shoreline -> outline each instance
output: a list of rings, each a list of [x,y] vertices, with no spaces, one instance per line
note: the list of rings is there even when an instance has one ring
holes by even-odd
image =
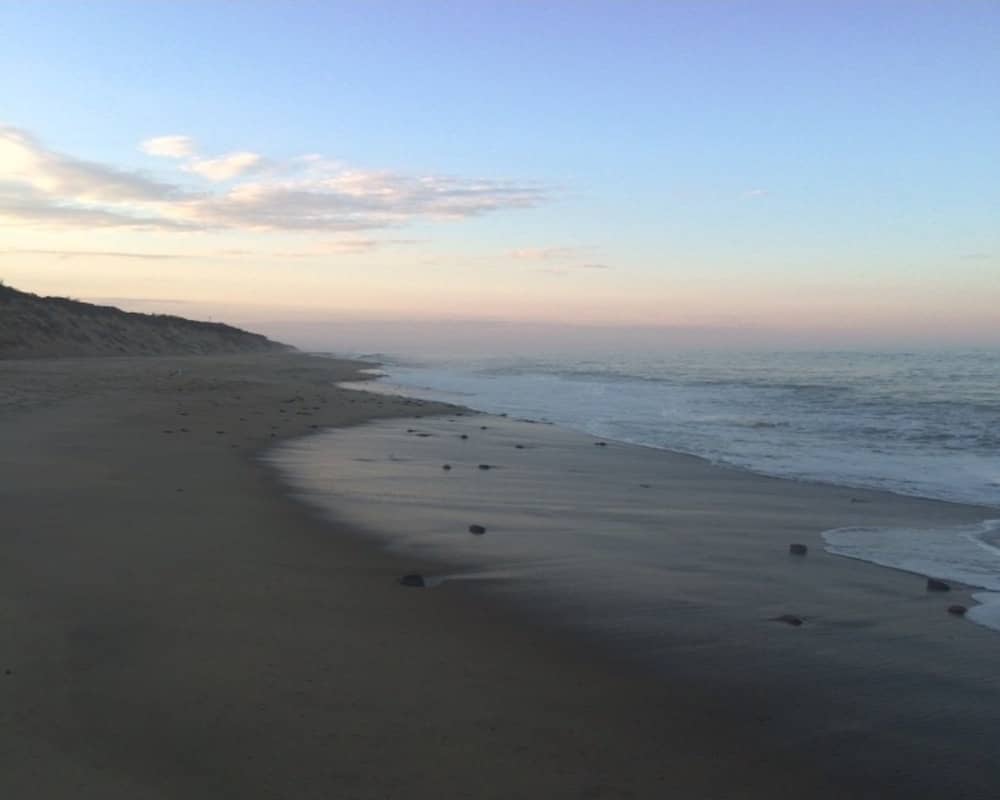
[[[544,625],[532,627],[472,592],[409,590],[396,584],[400,573],[421,565],[378,548],[343,522],[331,525],[285,495],[256,457],[274,441],[363,420],[428,414],[442,407],[347,392],[331,385],[358,365],[294,355],[0,362],[0,421],[4,557],[0,561],[0,601],[9,636],[0,643],[1,747],[8,756],[0,787],[10,797],[152,798],[503,797],[774,797],[777,791],[822,798],[915,796],[913,791],[955,789],[956,775],[883,773],[893,758],[844,766],[819,742],[793,741],[789,729],[761,714],[789,715],[782,698],[797,690],[804,705],[794,716],[807,721],[824,706],[799,684],[747,691],[718,673],[680,670],[669,680],[650,677]],[[940,755],[954,757],[952,771],[977,756],[976,719]],[[965,797],[991,796],[991,774],[958,775]]]
[[[578,428],[549,420],[511,416],[507,413],[496,413],[469,406],[457,406],[467,413],[531,424],[549,426],[580,437],[613,442],[622,446],[640,448],[666,454],[671,457],[690,458],[709,466],[726,470],[732,470],[762,478],[804,485],[889,495],[895,497],[943,504],[957,507],[982,509],[986,514],[994,514],[1000,519],[1000,506],[904,492],[882,487],[830,481],[768,472],[721,460],[717,461],[701,454],[642,442],[635,442],[608,436],[600,436],[583,428]],[[390,397],[417,399],[423,402],[450,405],[446,401],[421,398],[413,394],[408,394],[405,388],[379,390],[378,380],[382,375],[373,374],[362,379],[342,382],[342,388]],[[439,414],[448,414],[446,410]]]
[[[538,385],[500,382],[501,389],[476,381],[477,368],[431,364],[417,367],[390,364],[381,370],[385,383],[368,388],[384,394],[414,397],[431,401],[448,401],[454,398],[481,404],[483,413],[535,418],[584,435],[703,458],[714,464],[745,470],[758,475],[794,481],[889,492],[909,497],[920,497],[963,505],[977,505],[1000,509],[1000,495],[995,484],[980,472],[986,468],[993,475],[996,465],[977,462],[980,473],[963,473],[963,464],[950,462],[922,463],[917,452],[897,453],[895,457],[913,459],[903,473],[893,459],[868,463],[867,459],[882,450],[857,450],[858,440],[849,440],[853,449],[839,450],[827,431],[825,441],[814,441],[810,457],[796,449],[793,439],[779,437],[768,442],[750,436],[755,446],[721,445],[703,434],[688,437],[683,429],[699,421],[681,408],[680,421],[652,424],[647,416],[655,411],[647,405],[634,409],[638,415],[634,421],[628,414],[628,404],[610,406],[617,410],[610,414],[583,400],[554,405],[538,396]],[[759,397],[748,399],[750,417],[764,417],[747,428],[782,428],[773,418],[774,403]],[[552,387],[571,396],[574,389],[591,398],[616,390],[612,384],[583,382],[580,388],[565,382]],[[744,429],[727,424],[731,421],[723,418],[717,431],[741,441]],[[919,478],[926,472],[962,476],[962,480],[926,481]],[[527,373],[529,377],[563,380],[561,371]],[[841,468],[830,468],[819,453],[833,446],[832,461]],[[864,470],[844,468],[845,460],[867,464]],[[781,447],[791,447],[794,457],[785,458]],[[721,413],[738,413],[731,403]],[[523,388],[529,398],[523,401],[517,392]],[[811,431],[803,429],[800,434],[807,437]],[[691,389],[681,382],[679,390]],[[439,365],[443,378],[435,371]]]

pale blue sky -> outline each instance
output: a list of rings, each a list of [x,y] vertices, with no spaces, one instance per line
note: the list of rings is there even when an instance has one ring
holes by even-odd
[[[508,182],[539,189],[542,199],[443,222],[419,212],[390,227],[363,227],[362,237],[419,241],[308,264],[276,263],[272,252],[288,249],[289,230],[278,231],[281,247],[266,245],[259,229],[242,233],[262,253],[243,274],[252,281],[276,269],[314,305],[324,286],[332,298],[357,291],[363,307],[377,312],[379,292],[399,295],[381,311],[404,313],[413,276],[448,287],[441,311],[460,301],[491,317],[518,317],[518,292],[535,298],[535,319],[562,294],[567,316],[592,317],[596,298],[604,298],[623,322],[757,324],[808,298],[831,325],[842,294],[849,313],[869,318],[879,310],[857,296],[872,291],[901,298],[889,315],[901,325],[926,324],[929,311],[970,320],[981,333],[993,322],[986,299],[1000,299],[1000,2],[331,3],[81,2],[0,2],[0,122],[33,136],[49,151],[166,179],[168,163],[140,151],[139,142],[168,134],[192,137],[205,158],[246,150],[278,163],[315,153],[361,170]],[[217,300],[226,280],[197,282],[198,275],[221,269],[205,254],[200,268],[137,263],[122,281],[122,293],[140,292],[140,276],[162,296]],[[83,262],[67,289],[80,294],[112,294],[121,264]],[[28,266],[0,259],[0,273],[22,278],[29,266],[45,291],[68,279],[65,265],[35,256]],[[127,249],[198,253],[192,233],[174,242],[161,231],[146,246],[137,231],[120,232]],[[15,248],[66,249],[72,232],[43,232],[34,223],[18,228]],[[686,312],[655,313],[654,292],[684,299]],[[206,234],[204,253],[239,239],[239,229]],[[305,248],[325,232],[296,233]],[[409,303],[426,310],[428,295],[416,291]],[[106,231],[100,250],[118,249]],[[612,268],[583,273],[583,262]],[[476,302],[477,270],[486,300]],[[189,176],[168,179],[193,190]],[[507,263],[513,250],[533,254]],[[294,290],[280,300],[295,306]]]

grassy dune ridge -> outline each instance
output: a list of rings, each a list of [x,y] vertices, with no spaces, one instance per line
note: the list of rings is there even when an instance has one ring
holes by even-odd
[[[281,351],[294,349],[263,336],[221,323],[197,321],[169,315],[127,312],[111,306],[97,305],[59,297],[43,297],[14,289],[0,282],[0,358],[14,358],[211,354]]]

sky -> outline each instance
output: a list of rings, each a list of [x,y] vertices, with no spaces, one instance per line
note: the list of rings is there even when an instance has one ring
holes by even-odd
[[[245,324],[314,346],[354,322],[377,350],[380,330],[430,331],[522,329],[524,345],[555,329],[616,337],[625,329],[692,343],[1000,345],[1000,2],[982,2],[766,2],[365,2],[21,2],[0,0],[0,279],[21,289]]]

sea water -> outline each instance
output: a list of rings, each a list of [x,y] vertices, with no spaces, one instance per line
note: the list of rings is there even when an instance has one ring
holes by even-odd
[[[598,357],[563,356],[406,360],[380,354],[383,386],[392,391],[462,404],[484,411],[542,420],[605,438],[692,454],[720,463],[778,477],[884,490],[901,494],[1000,508],[1000,353],[983,350],[959,352],[687,352],[605,355]],[[977,529],[923,530],[859,528],[831,530],[824,535],[831,552],[940,578],[956,580],[985,590],[969,617],[1000,630],[1000,522],[987,521]]]
[[[710,460],[773,476],[892,491],[897,493],[1000,508],[1000,353],[980,351],[928,353],[744,353],[692,352],[643,356],[611,356],[600,359],[563,358],[559,359],[504,358],[416,363],[385,359],[383,383],[413,395],[455,402],[489,412],[535,418],[610,439],[697,455]]]

